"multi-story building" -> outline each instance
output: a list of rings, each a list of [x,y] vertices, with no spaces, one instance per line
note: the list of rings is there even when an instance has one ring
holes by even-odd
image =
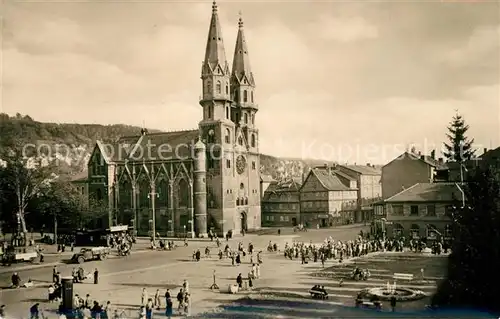
[[[459,203],[463,193],[458,183],[442,183],[417,183],[388,198],[384,202],[386,215],[385,230],[388,237],[397,237],[402,236],[406,238],[418,238],[432,240],[442,237],[445,239],[451,237],[451,221],[450,217],[454,209],[453,205]]]
[[[272,227],[279,226],[288,227],[297,226],[300,222],[300,193],[301,181],[292,179],[290,180],[281,182],[275,181],[271,182],[264,194],[261,205],[262,209],[262,226]]]
[[[437,169],[439,169],[446,166],[446,165],[441,158],[437,159],[433,156],[434,152],[429,156],[421,154],[415,154],[411,152],[406,152],[382,167],[381,183],[382,185],[382,196],[384,200],[418,183],[432,183],[435,179]]]
[[[136,229],[143,234],[155,228],[157,232],[174,234],[185,232],[205,236],[209,228],[220,234],[225,234],[230,230],[237,231],[260,228],[260,187],[259,132],[255,124],[255,119],[258,108],[255,96],[255,80],[250,68],[248,47],[245,39],[243,21],[239,19],[232,69],[230,70],[226,56],[217,6],[214,2],[201,74],[202,94],[199,103],[203,110],[203,116],[196,130],[182,131],[150,134],[145,129],[142,135],[121,138],[116,144],[108,145],[98,141],[88,165],[89,169],[89,193],[97,198],[106,200],[109,208],[108,225],[127,224],[132,220]]]
[[[357,188],[351,188],[343,184],[339,178],[334,172],[334,167],[322,166],[311,169],[304,181],[300,190],[301,218],[301,222],[309,227],[327,227],[336,224],[342,224],[350,222],[350,215],[344,215],[343,212],[351,212],[345,208],[355,206],[357,202]],[[355,186],[354,182],[351,186]]]
[[[373,208],[372,204],[382,198],[382,188],[381,177],[382,173],[381,169],[370,164],[364,165],[337,165],[335,172],[338,177],[345,183],[349,183],[348,186],[355,180],[357,187],[357,203],[355,211],[352,217],[355,223],[368,222],[373,219]]]

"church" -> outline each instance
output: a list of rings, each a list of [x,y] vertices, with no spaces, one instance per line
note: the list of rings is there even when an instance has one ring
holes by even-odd
[[[205,237],[210,230],[222,236],[231,230],[236,233],[261,227],[260,189],[259,132],[255,125],[255,117],[259,107],[255,102],[255,81],[250,67],[248,48],[245,38],[243,19],[239,19],[232,69],[226,57],[217,4],[213,2],[204,61],[201,69],[202,93],[199,103],[204,113],[197,130],[151,133],[144,129],[139,136],[125,136],[110,144],[97,141],[88,164],[88,182],[89,196],[108,204],[107,226],[132,224],[138,234],[146,234],[154,229],[163,236],[189,236]]]

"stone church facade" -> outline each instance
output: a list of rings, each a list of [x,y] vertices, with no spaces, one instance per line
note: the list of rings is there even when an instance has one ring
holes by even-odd
[[[108,225],[128,224],[132,223],[139,233],[145,233],[155,228],[160,234],[206,236],[208,230],[212,229],[222,236],[230,230],[237,233],[242,230],[259,229],[261,224],[260,191],[259,132],[255,125],[255,117],[259,107],[255,102],[255,82],[250,66],[242,19],[238,23],[238,33],[235,48],[232,68],[230,69],[225,52],[217,6],[214,1],[201,77],[203,92],[199,103],[204,112],[198,130],[157,133],[150,133],[145,130],[138,136],[126,136],[111,144],[97,142],[88,164],[89,195],[108,204]]]

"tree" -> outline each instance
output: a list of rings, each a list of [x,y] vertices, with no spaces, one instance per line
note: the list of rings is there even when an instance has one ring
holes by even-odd
[[[54,172],[54,168],[49,159],[45,157],[38,157],[34,154],[29,155],[24,153],[22,147],[13,146],[5,149],[0,156],[2,160],[2,166],[0,167],[2,179],[1,188],[1,193],[13,199],[8,206],[3,205],[2,208],[4,215],[9,213],[5,209],[11,208],[10,212],[14,211],[18,226],[18,232],[23,234],[24,244],[28,245],[27,236],[28,232],[25,215],[28,206],[35,198],[48,190],[50,186],[58,177]]]
[[[462,116],[458,113],[456,113],[449,125],[448,128],[449,133],[445,134],[450,143],[444,143],[445,152],[444,153],[445,158],[450,161],[454,161],[460,163],[473,158],[475,154],[475,150],[471,148],[475,139],[469,139],[466,135],[469,128]]]
[[[449,258],[447,278],[440,286],[432,301],[433,305],[441,307],[479,309],[496,313],[500,313],[500,305],[496,291],[496,283],[500,281],[500,274],[498,270],[500,266],[500,218],[500,172],[493,167],[487,168],[477,168],[471,175],[464,188],[467,201],[467,207],[457,209],[452,216],[454,237],[452,247],[452,252]]]

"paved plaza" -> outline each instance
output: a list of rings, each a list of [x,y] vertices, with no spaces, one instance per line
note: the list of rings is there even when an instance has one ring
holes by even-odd
[[[241,266],[232,266],[230,259],[218,260],[215,242],[191,241],[188,247],[180,247],[172,251],[138,251],[127,257],[109,259],[103,262],[92,262],[84,264],[85,270],[91,272],[96,266],[100,273],[99,284],[87,283],[75,284],[74,292],[84,297],[88,292],[92,299],[103,302],[110,301],[116,307],[124,310],[135,318],[141,299],[141,289],[146,288],[151,298],[159,288],[162,296],[166,289],[170,289],[175,297],[185,278],[189,281],[192,298],[192,314],[212,318],[229,318],[249,316],[249,311],[261,317],[278,316],[304,318],[321,317],[333,311],[353,311],[354,297],[360,289],[375,286],[382,286],[391,280],[394,272],[408,272],[418,276],[422,267],[426,281],[419,281],[415,288],[431,294],[435,289],[437,280],[441,279],[445,272],[446,257],[424,257],[411,253],[375,253],[365,257],[343,263],[328,261],[323,269],[320,262],[301,265],[300,260],[285,259],[282,253],[267,253],[266,248],[269,241],[276,242],[283,248],[285,242],[299,241],[320,243],[329,235],[338,240],[354,239],[361,229],[354,227],[342,228],[295,233],[284,231],[280,234],[248,235],[229,241],[231,248],[236,249],[238,241],[243,241],[245,248],[250,241],[259,250],[263,251],[264,262],[261,268],[261,278],[254,282],[254,291],[231,295],[226,293],[228,285],[233,284],[239,272],[244,276],[250,271],[249,257],[245,258]],[[52,267],[32,266],[36,268],[20,270],[19,273],[23,281],[31,278],[36,284],[35,288],[13,290],[5,289],[0,291],[0,302],[7,305],[7,313],[14,318],[27,318],[29,306],[37,302],[41,302],[48,318],[54,317],[55,304],[47,304],[47,287],[51,281]],[[355,264],[362,268],[369,268],[373,276],[367,281],[356,282],[344,279],[344,284],[339,287],[339,279],[348,277]],[[315,284],[324,285],[330,296],[329,301],[312,301],[306,292]],[[198,248],[203,252],[209,245],[213,257],[196,262],[191,260],[193,251]],[[428,301],[428,300],[397,305],[400,311],[410,311],[423,308]],[[0,286],[8,285],[13,269],[0,268]],[[213,282],[213,270],[222,292],[213,292],[208,289]],[[58,265],[59,271],[65,276],[70,275],[73,265]]]

